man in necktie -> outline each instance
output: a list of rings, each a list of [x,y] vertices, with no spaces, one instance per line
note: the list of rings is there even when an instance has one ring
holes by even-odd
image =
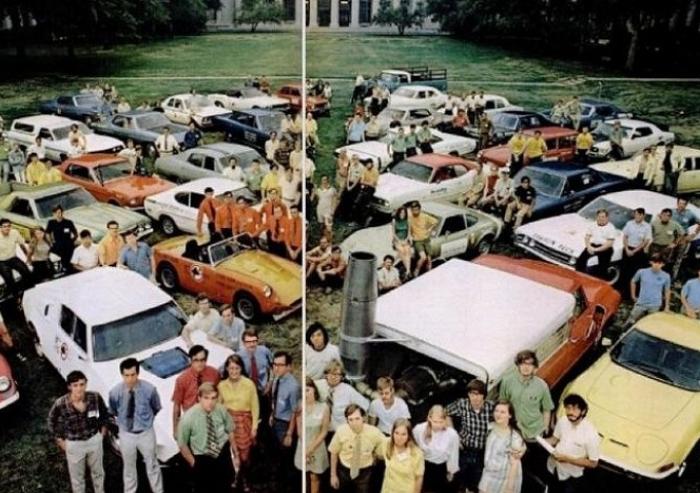
[[[218,401],[218,392],[215,386],[208,381],[199,386],[198,395],[199,402],[185,413],[179,423],[177,439],[181,454],[184,459],[191,469],[195,493],[228,493],[234,478],[234,467],[238,467],[233,431],[234,427],[232,419],[227,411]]]
[[[274,433],[280,453],[280,469],[286,477],[286,482],[290,484],[295,483],[292,452],[294,443],[294,435],[296,422],[295,415],[300,405],[301,389],[299,382],[291,372],[292,368],[292,357],[287,351],[279,351],[274,354],[273,367],[274,379],[272,385],[272,410],[270,418],[270,425]]]
[[[156,453],[156,439],[153,423],[156,415],[161,409],[161,403],[157,390],[152,384],[139,379],[140,363],[134,358],[127,358],[119,364],[123,382],[116,385],[109,393],[109,406],[119,427],[120,448],[123,462],[123,473],[124,493],[136,493],[138,487],[137,458],[139,452],[143,458],[148,479],[152,493],[163,493],[163,484],[161,472]]]
[[[382,432],[377,428],[365,423],[365,410],[355,404],[351,404],[344,410],[347,423],[338,428],[328,448],[330,453],[331,480],[331,486],[344,492],[363,493],[369,492],[372,472],[375,456],[381,453],[382,445],[386,439]]]

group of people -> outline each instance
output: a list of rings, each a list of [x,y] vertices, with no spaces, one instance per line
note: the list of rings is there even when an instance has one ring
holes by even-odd
[[[474,378],[466,386],[466,396],[455,401],[430,407],[425,421],[412,426],[409,406],[398,394],[393,379],[387,376],[378,378],[375,391],[368,391],[374,398],[370,400],[344,379],[345,374],[337,346],[330,343],[327,329],[317,322],[307,329],[305,409],[306,463],[311,493],[329,491],[399,493],[444,492],[515,493],[521,491],[524,475],[549,486],[549,492],[588,492],[583,472],[598,465],[600,439],[594,425],[586,417],[588,405],[581,396],[573,394],[563,397],[564,415],[553,425],[552,414],[554,406],[547,383],[535,375],[539,362],[533,351],[523,350],[515,357],[515,368],[502,379],[497,393],[489,392],[484,382]],[[546,441],[553,450],[548,453],[540,441]],[[496,401],[487,399],[492,394]]]

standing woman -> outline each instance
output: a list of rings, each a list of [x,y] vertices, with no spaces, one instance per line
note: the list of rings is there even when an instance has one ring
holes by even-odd
[[[334,360],[340,360],[340,356],[338,346],[330,343],[328,331],[321,323],[315,322],[309,326],[306,332],[306,340],[307,346],[305,356],[306,375],[314,380],[318,380],[324,377],[325,370],[329,363]]]
[[[404,266],[406,280],[410,277],[412,271],[411,264],[413,253],[413,249],[411,245],[410,231],[409,227],[407,210],[405,206],[401,206],[396,211],[392,220],[392,244],[394,249],[397,253],[397,256]]]
[[[452,428],[447,426],[447,415],[444,408],[439,405],[434,405],[429,411],[427,421],[416,426],[413,431],[415,440],[425,456],[425,468],[424,491],[429,492],[441,493],[452,491],[451,484],[455,475],[459,470],[459,434]]]
[[[422,488],[425,465],[423,453],[416,443],[413,437],[409,420],[404,418],[399,418],[394,422],[391,435],[388,439],[384,452],[385,470],[381,493],[420,493]]]
[[[494,424],[486,439],[484,462],[484,467],[481,480],[479,484],[479,493],[520,493],[522,484],[522,471],[521,460],[526,448],[517,426],[514,409],[510,402],[501,399],[494,407]]]
[[[33,275],[36,282],[41,282],[52,277],[54,273],[53,266],[50,260],[50,251],[52,246],[47,237],[44,227],[38,227],[33,230],[27,256],[27,261],[33,268]]]
[[[259,402],[256,387],[252,380],[245,376],[244,363],[239,355],[233,354],[227,358],[224,367],[224,377],[218,385],[220,403],[224,405],[234,421],[234,437],[237,454],[240,459],[240,465],[236,478],[236,484],[241,485],[244,492],[250,491],[247,481],[246,474],[250,461],[250,451],[256,440],[259,417]]]
[[[304,445],[301,439],[297,443],[295,458],[295,465],[299,470],[303,470],[304,464],[309,477],[310,493],[321,493],[321,477],[329,467],[329,457],[325,442],[330,422],[330,410],[324,402],[319,402],[319,392],[313,380],[307,375],[305,382],[305,428]],[[301,412],[298,417],[297,429],[301,430]],[[305,451],[301,446],[305,445]]]

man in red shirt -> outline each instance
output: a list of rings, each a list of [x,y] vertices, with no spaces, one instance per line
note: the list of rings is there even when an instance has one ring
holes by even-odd
[[[452,120],[452,127],[455,132],[461,135],[466,135],[466,128],[470,123],[464,109],[459,109],[457,115],[454,116]]]
[[[299,214],[298,206],[293,205],[289,207],[290,213],[290,217],[283,217],[285,234],[284,240],[288,257],[295,262],[301,263],[302,233],[302,220]]]
[[[257,238],[261,232],[263,228],[261,215],[258,211],[251,207],[251,202],[245,197],[241,196],[236,199],[238,210],[236,216],[236,222],[234,228],[235,234],[246,233],[253,238]]]
[[[205,382],[209,382],[217,386],[220,380],[220,375],[216,369],[206,364],[208,356],[208,350],[200,345],[194,345],[189,349],[190,367],[182,372],[176,380],[172,397],[173,407],[173,433],[176,437],[180,415],[198,402],[198,390],[200,385]]]
[[[216,231],[220,233],[225,238],[229,238],[233,236],[235,217],[237,213],[233,200],[233,196],[232,192],[228,191],[223,194],[223,204],[216,209],[215,218],[215,225]]]
[[[281,205],[275,205],[273,211],[273,213],[266,218],[265,226],[267,233],[267,243],[269,252],[279,256],[285,257],[286,251],[285,239],[286,235],[286,225],[284,220],[287,217]]]
[[[198,236],[202,236],[202,225],[204,217],[206,217],[208,221],[207,225],[210,237],[215,230],[216,202],[214,198],[214,190],[210,187],[206,187],[204,191],[205,197],[200,204],[198,211],[196,227]]]
[[[262,210],[263,217],[262,219],[265,224],[273,217],[273,209],[278,206],[282,207],[283,215],[287,216],[287,206],[284,204],[279,196],[279,189],[272,189],[268,192],[267,197],[263,203]]]

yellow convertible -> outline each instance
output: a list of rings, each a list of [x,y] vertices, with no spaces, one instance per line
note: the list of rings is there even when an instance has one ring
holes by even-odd
[[[681,315],[669,313],[656,313],[642,319],[590,368],[575,380],[564,393],[579,393],[590,404],[588,416],[601,434],[601,466],[633,476],[658,480],[683,475],[689,455],[696,445],[700,436],[700,322]]]

